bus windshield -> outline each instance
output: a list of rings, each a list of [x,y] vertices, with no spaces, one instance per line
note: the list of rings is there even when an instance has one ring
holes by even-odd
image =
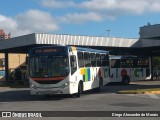
[[[30,76],[33,77],[43,77],[47,78],[56,77],[68,76],[69,74],[69,61],[67,56],[57,56],[49,55],[47,56],[34,56],[30,58]]]

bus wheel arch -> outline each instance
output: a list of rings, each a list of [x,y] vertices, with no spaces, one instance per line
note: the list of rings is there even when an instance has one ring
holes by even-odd
[[[130,82],[130,78],[127,74],[126,76],[123,76],[122,79],[122,84],[124,85],[128,85]]]
[[[83,81],[81,79],[78,84],[78,91],[75,95],[76,97],[80,97],[83,92]]]
[[[98,87],[93,89],[95,93],[96,92],[101,92],[101,89],[103,85],[103,79],[104,78],[100,77],[99,82],[99,86]]]
[[[99,87],[102,87],[103,85],[103,78],[101,76],[99,83]]]

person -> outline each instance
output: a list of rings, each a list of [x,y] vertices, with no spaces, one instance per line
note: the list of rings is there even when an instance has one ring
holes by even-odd
[[[15,79],[18,80],[22,80],[22,70],[21,72],[20,68],[16,68],[18,69],[15,69]]]
[[[22,79],[24,82],[27,78],[26,73],[24,71],[22,74]]]
[[[12,71],[9,76],[10,80],[14,80],[14,73]]]
[[[160,79],[160,72],[158,72],[158,79]]]
[[[24,85],[28,85],[27,75],[24,71],[22,74],[22,78]]]
[[[156,80],[159,79],[159,74],[157,70],[156,73]]]

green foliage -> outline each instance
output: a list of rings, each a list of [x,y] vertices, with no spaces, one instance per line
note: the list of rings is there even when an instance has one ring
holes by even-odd
[[[152,66],[152,67],[156,69],[160,69],[160,56],[156,57],[153,57]]]

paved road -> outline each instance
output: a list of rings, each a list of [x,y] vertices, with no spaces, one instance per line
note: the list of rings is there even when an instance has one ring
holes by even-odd
[[[156,81],[154,82],[150,81],[146,82],[135,82],[130,84],[132,85],[124,86],[118,84],[114,84],[108,85],[103,87],[103,92],[99,93],[91,92],[92,91],[86,92],[79,98],[73,98],[66,96],[52,96],[51,98],[47,98],[47,99],[41,96],[30,96],[28,88],[16,88],[12,89],[8,88],[4,88],[4,89],[0,88],[0,111],[147,111],[160,111],[160,95],[156,95],[154,94],[150,95],[146,95],[140,94],[141,95],[134,94],[128,95],[130,94],[115,94],[120,90],[129,89],[146,88],[150,88],[159,87],[160,85],[160,81]],[[110,118],[114,120],[121,119],[127,120],[127,118]],[[156,120],[158,118],[144,118],[144,120],[148,119],[149,120],[155,119]],[[63,119],[64,118],[57,118],[59,119]],[[91,118],[86,118],[87,120]],[[69,119],[70,118],[66,118],[64,119]],[[81,119],[85,119],[83,118],[78,118]],[[96,118],[96,119],[100,119],[101,118]],[[141,119],[137,118],[137,120]],[[134,118],[129,118],[132,119]]]

